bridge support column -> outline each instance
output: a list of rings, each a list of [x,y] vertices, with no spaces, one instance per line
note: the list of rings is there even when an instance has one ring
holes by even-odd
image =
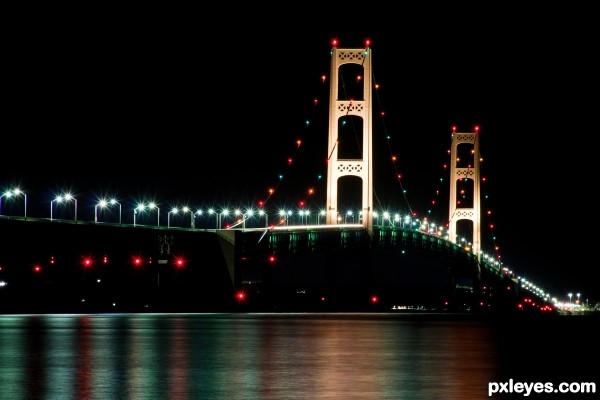
[[[328,154],[327,197],[327,207],[326,224],[338,224],[338,215],[343,215],[343,210],[338,210],[338,185],[340,178],[347,176],[356,176],[362,180],[362,224],[371,236],[373,228],[373,188],[372,165],[372,52],[368,46],[361,49],[339,49],[335,47],[332,50],[330,81],[330,98]],[[338,151],[340,145],[338,131],[341,118],[351,115],[362,117],[362,159],[338,159]],[[363,66],[363,99],[338,99],[339,91],[340,66],[345,64],[357,64]]]
[[[453,130],[451,144],[449,217],[449,240],[456,244],[457,240],[457,223],[461,220],[470,220],[472,223],[472,237],[471,250],[478,258],[481,262],[481,240],[480,177],[479,133],[477,127],[474,133],[458,133]],[[472,180],[472,207],[458,205],[459,197],[458,182]],[[469,152],[460,151],[460,153],[466,157],[459,156],[459,147],[468,147]]]

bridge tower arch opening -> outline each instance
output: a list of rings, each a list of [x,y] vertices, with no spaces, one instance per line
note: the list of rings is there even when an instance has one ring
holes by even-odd
[[[467,133],[460,133],[453,130],[451,142],[449,218],[449,240],[456,244],[459,239],[459,224],[461,224],[461,234],[470,235],[472,253],[481,261],[480,188],[480,176],[479,129],[475,128],[475,132]],[[472,230],[466,233],[465,230]]]
[[[339,190],[345,186],[338,184],[341,179],[348,176],[358,177],[362,181],[361,190],[361,223],[370,236],[373,232],[373,187],[372,130],[372,51],[369,47],[341,49],[333,46],[332,52],[330,76],[329,122],[327,183],[327,209],[326,224],[339,224],[339,216],[343,216],[347,210],[340,209],[340,199],[347,195]],[[347,64],[354,64],[362,67],[362,99],[340,99],[341,95],[340,87],[341,67]],[[340,135],[348,119],[355,121],[359,118],[362,122],[362,134],[360,138],[360,155],[340,153]]]

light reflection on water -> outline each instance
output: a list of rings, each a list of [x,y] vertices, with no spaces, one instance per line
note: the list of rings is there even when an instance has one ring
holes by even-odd
[[[221,399],[487,399],[487,383],[501,378],[496,332],[487,322],[474,319],[414,318],[396,314],[103,314],[99,315],[38,315],[0,316],[0,384],[3,396],[9,394],[10,399]]]

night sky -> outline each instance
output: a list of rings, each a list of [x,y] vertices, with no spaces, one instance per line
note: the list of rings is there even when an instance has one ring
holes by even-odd
[[[49,202],[57,192],[70,190],[78,197],[81,219],[92,219],[96,196],[116,195],[124,206],[124,220],[140,199],[155,199],[165,210],[184,203],[193,207],[254,205],[267,198],[268,189],[281,183],[267,204],[295,206],[311,186],[317,190],[308,204],[317,209],[324,204],[326,171],[329,87],[330,52],[332,39],[338,38],[340,48],[363,48],[366,39],[371,40],[374,81],[381,86],[374,101],[375,192],[381,205],[448,220],[448,185],[447,164],[452,125],[467,133],[480,126],[484,211],[491,211],[494,228],[483,232],[485,245],[494,235],[504,264],[566,300],[567,292],[581,292],[582,299],[600,300],[600,276],[595,255],[597,222],[596,150],[599,85],[597,51],[598,26],[590,10],[570,8],[518,9],[496,8],[460,10],[453,8],[375,8],[324,12],[316,6],[294,11],[267,10],[265,6],[247,6],[230,16],[223,10],[140,10],[124,12],[83,12],[77,17],[39,12],[17,18],[7,37],[3,56],[2,115],[0,190],[17,185],[27,192],[29,216],[49,217]],[[387,143],[398,159],[392,163]],[[400,186],[394,168],[402,175]]]

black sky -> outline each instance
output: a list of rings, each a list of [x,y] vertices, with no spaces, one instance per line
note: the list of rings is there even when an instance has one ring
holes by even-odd
[[[362,47],[366,38],[372,41],[374,79],[381,85],[373,114],[385,111],[384,123],[376,121],[374,136],[380,145],[389,134],[412,210],[425,214],[440,185],[453,125],[466,132],[480,125],[486,205],[493,213],[496,239],[505,263],[560,296],[580,290],[583,297],[600,299],[599,273],[594,255],[596,228],[596,141],[598,108],[598,26],[587,9],[509,7],[505,5],[480,8],[426,5],[406,7],[324,10],[312,4],[286,11],[248,4],[238,11],[197,9],[86,10],[78,14],[60,12],[19,14],[5,39],[3,59],[3,126],[0,142],[3,156],[0,189],[18,184],[27,192],[31,216],[47,217],[49,202],[56,191],[69,189],[78,195],[81,215],[92,214],[95,195],[114,194],[125,203],[152,197],[163,205],[256,204],[278,180],[278,174],[288,171],[272,204],[294,203],[319,173],[326,174],[328,85],[321,82],[321,75],[329,75],[331,40],[338,37],[341,47]],[[391,205],[403,198],[384,161],[376,174],[376,194]],[[292,166],[287,170],[287,158],[295,154],[297,138],[303,141]],[[447,197],[435,214],[447,218]]]

